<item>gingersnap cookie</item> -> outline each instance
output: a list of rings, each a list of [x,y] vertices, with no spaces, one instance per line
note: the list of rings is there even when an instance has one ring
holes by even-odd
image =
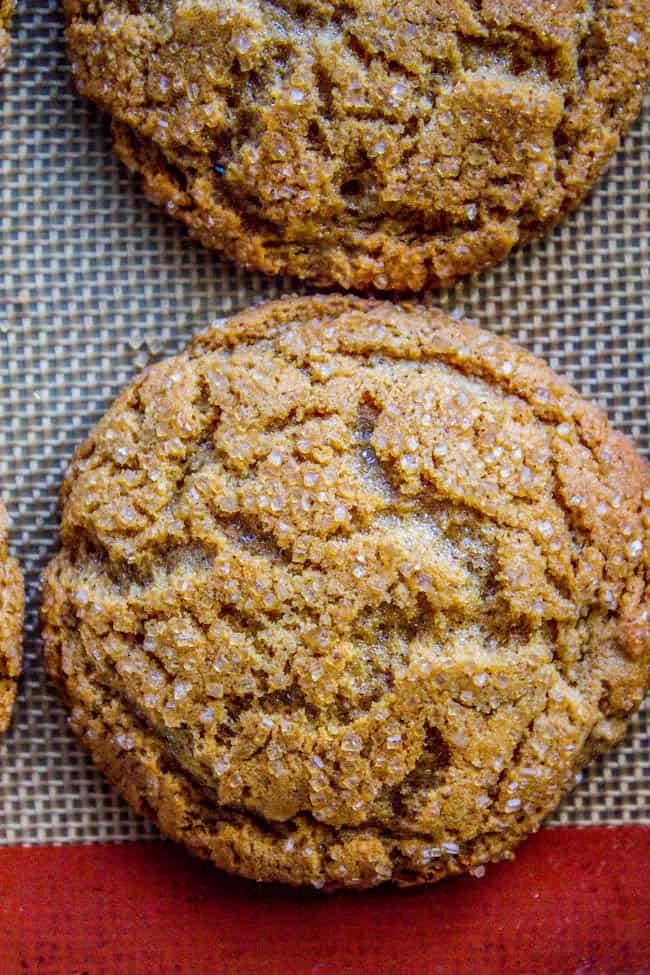
[[[149,368],[119,397],[76,454],[62,490],[61,550],[47,570],[43,615],[47,667],[71,709],[73,730],[101,769],[137,811],[152,817],[166,834],[226,870],[259,880],[332,887],[432,881],[503,857],[553,809],[584,764],[619,740],[650,678],[650,481],[642,459],[604,417],[541,362],[511,343],[434,310],[340,297],[306,297],[267,304],[211,328],[180,355]]]
[[[4,68],[9,54],[10,36],[10,27],[11,17],[13,12],[14,0],[0,0],[0,71]]]
[[[8,555],[8,532],[7,515],[4,506],[0,501],[0,734],[6,731],[10,721],[17,688],[17,681],[20,671],[20,644],[23,620],[24,594],[22,577],[17,560]]]
[[[113,114],[116,152],[130,168],[142,174],[147,195],[186,223],[203,243],[252,268],[356,288],[409,289],[443,285],[503,260],[514,246],[546,232],[589,191],[638,110],[650,68],[650,8],[648,0],[563,1],[524,0],[426,0],[417,4],[370,0],[301,2],[170,0],[65,0],[68,51],[79,91]]]

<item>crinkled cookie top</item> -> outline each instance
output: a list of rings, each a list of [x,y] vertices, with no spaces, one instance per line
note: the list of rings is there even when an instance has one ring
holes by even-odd
[[[147,193],[191,226],[204,243],[251,267],[355,287],[410,289],[443,284],[502,260],[513,246],[545,231],[588,191],[638,109],[649,70],[650,10],[649,0],[557,0],[485,0],[481,3],[452,0],[317,2],[237,0],[66,0],[68,50],[79,89],[114,115],[116,149],[126,163],[143,174]]]
[[[22,576],[17,561],[8,555],[7,538],[7,517],[4,505],[0,501],[0,734],[6,730],[10,721],[17,690],[17,681],[20,671],[20,645],[22,629],[24,596]]]
[[[542,363],[502,339],[431,310],[331,297],[286,300],[248,311],[194,341],[185,353],[150,368],[116,401],[77,453],[64,485],[61,551],[48,570],[43,629],[50,670],[73,709],[73,726],[96,760],[137,809],[155,817],[164,831],[230,871],[261,879],[334,886],[431,880],[502,856],[553,808],[584,762],[619,739],[649,680],[650,484],[642,461],[622,435]]]

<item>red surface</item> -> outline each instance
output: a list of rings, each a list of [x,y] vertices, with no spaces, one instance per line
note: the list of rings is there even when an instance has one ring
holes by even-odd
[[[322,895],[261,886],[229,878],[172,846],[158,842],[107,846],[0,848],[0,975],[303,975],[408,975],[570,975],[650,975],[650,829],[641,827],[548,830],[537,835],[522,846],[515,861],[490,867],[482,880],[466,877],[406,892],[385,888],[371,892]]]

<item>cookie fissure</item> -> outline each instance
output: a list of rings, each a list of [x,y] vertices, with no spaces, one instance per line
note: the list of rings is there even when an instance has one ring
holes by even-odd
[[[161,771],[144,784],[136,764],[128,780],[131,784],[130,800],[143,812],[147,811],[147,794],[153,803],[148,810],[160,808],[161,791],[165,802],[177,802],[181,795],[193,792],[195,797],[189,801],[175,837],[188,843],[194,852],[211,857],[222,866],[263,879],[267,871],[277,871],[288,853],[295,867],[274,876],[293,882],[312,882],[315,886],[377,883],[391,875],[397,882],[406,884],[422,881],[423,875],[432,880],[496,856],[503,845],[499,831],[480,837],[472,858],[468,858],[468,844],[450,836],[433,846],[430,838],[412,833],[404,835],[384,827],[373,827],[360,831],[357,838],[354,830],[331,831],[308,815],[301,814],[296,822],[274,823],[240,810],[215,806],[202,787],[198,787],[172,757],[161,757],[155,760]],[[124,784],[122,762],[129,764],[137,746],[131,737],[127,739],[119,761],[97,746],[102,739],[112,743],[117,736],[109,726],[100,735],[94,726],[78,729],[98,762],[111,780]],[[349,869],[352,846],[358,842],[368,845],[362,879]],[[247,838],[245,845],[230,849],[233,837],[223,835],[231,823],[237,831],[244,829]],[[184,782],[181,793],[169,793],[168,782],[156,787],[153,795],[149,791],[157,781],[168,776],[170,771],[176,783]],[[258,867],[245,853],[252,847]],[[389,872],[384,868],[386,855],[392,864]],[[316,864],[313,857],[314,850],[318,853]],[[98,707],[98,713],[105,713],[105,708]]]

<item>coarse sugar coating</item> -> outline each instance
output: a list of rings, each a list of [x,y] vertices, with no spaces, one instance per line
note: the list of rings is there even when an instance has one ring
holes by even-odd
[[[9,54],[11,17],[13,12],[14,0],[0,0],[0,71],[4,68]]]
[[[47,667],[71,708],[73,731],[135,809],[153,818],[165,833],[226,870],[255,879],[331,887],[432,881],[503,857],[553,809],[584,763],[619,740],[648,683],[650,652],[650,484],[644,463],[627,440],[543,363],[504,340],[431,309],[334,296],[282,300],[244,312],[195,339],[181,355],[150,367],[120,396],[75,455],[64,485],[60,551],[47,569],[43,613]]]
[[[113,115],[115,148],[122,161],[143,176],[146,194],[186,223],[201,240],[248,267],[357,288],[418,290],[427,285],[441,286],[503,260],[513,247],[545,232],[589,191],[638,110],[649,73],[650,0],[483,0],[418,0],[404,4],[388,0],[276,0],[65,0],[68,51],[78,89]]]
[[[18,562],[8,554],[8,527],[6,509],[0,500],[0,734],[4,733],[9,726],[17,689],[17,682],[20,672],[20,649],[23,619],[24,598],[23,581]]]

